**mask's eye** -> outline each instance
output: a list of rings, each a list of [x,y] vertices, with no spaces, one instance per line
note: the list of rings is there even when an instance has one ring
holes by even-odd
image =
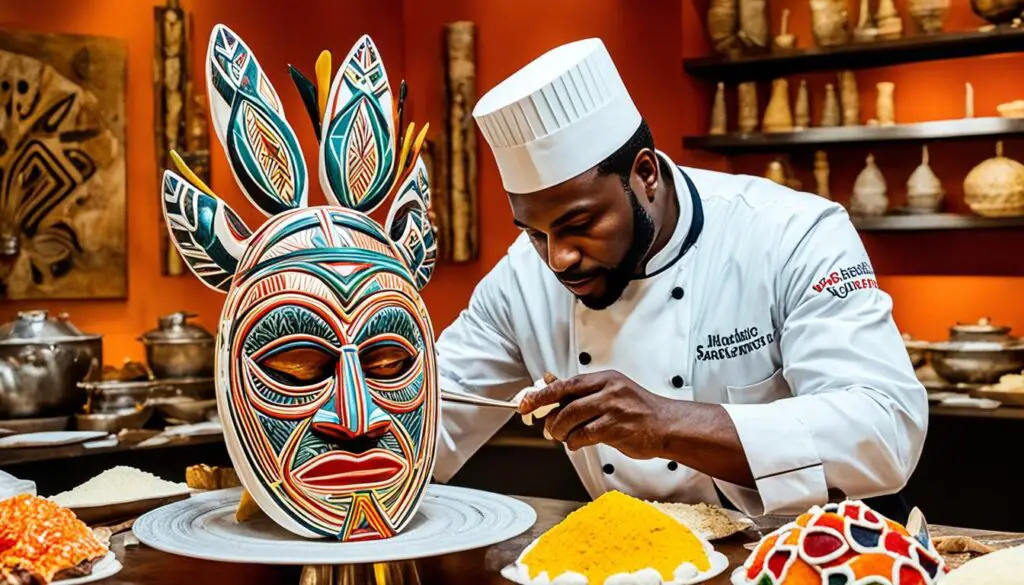
[[[333,376],[335,372],[338,356],[317,345],[290,346],[272,352],[258,360],[259,365],[274,379],[284,384],[299,386],[306,386],[321,382]]]
[[[370,378],[383,381],[399,379],[409,372],[415,362],[416,356],[403,346],[392,343],[375,343],[360,351],[360,362],[365,375]]]

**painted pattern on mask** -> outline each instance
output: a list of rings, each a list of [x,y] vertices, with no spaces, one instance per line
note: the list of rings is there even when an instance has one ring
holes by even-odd
[[[414,517],[433,469],[440,412],[432,326],[419,291],[429,281],[436,258],[436,243],[429,219],[429,178],[419,153],[426,127],[415,138],[411,123],[401,142],[394,139],[402,105],[394,107],[380,55],[368,36],[360,39],[338,70],[322,121],[315,85],[293,69],[292,74],[323,142],[335,141],[321,152],[322,183],[331,206],[307,208],[304,189],[306,172],[296,137],[281,112],[279,97],[249,49],[237,34],[220,25],[213,30],[207,64],[214,124],[241,189],[270,219],[252,234],[233,211],[185,167],[164,173],[164,212],[173,240],[190,267],[210,287],[228,293],[218,334],[216,382],[219,408],[231,457],[243,484],[263,510],[282,527],[305,537],[332,537],[347,541],[393,537]],[[390,195],[395,197],[384,227],[365,215]]]

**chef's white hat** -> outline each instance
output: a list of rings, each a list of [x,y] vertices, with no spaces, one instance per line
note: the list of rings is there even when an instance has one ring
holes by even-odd
[[[530,193],[564,182],[594,167],[626,143],[641,124],[641,116],[631,99],[606,48],[600,39],[587,39],[557,47],[528,64],[485,94],[476,105],[473,114],[496,159],[505,190],[511,193]]]

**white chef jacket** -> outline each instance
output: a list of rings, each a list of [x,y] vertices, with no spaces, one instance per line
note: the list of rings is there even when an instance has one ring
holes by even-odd
[[[608,369],[618,370],[648,390],[668,398],[722,404],[734,423],[755,479],[756,490],[737,486],[664,459],[634,460],[604,444],[567,453],[592,498],[613,489],[651,500],[720,503],[714,484],[745,514],[796,514],[828,500],[830,488],[855,499],[894,493],[905,485],[919,459],[926,433],[928,413],[926,391],[918,381],[891,313],[891,298],[877,286],[869,258],[843,206],[816,196],[797,192],[762,178],[678,167],[660,152],[671,171],[681,215],[669,244],[647,263],[645,278],[633,280],[613,306],[601,311],[589,310],[561,285],[524,233],[476,288],[467,309],[440,336],[437,346],[440,387],[507,400],[549,371],[561,378]],[[514,415],[505,410],[445,402],[434,478],[445,481]],[[688,250],[683,244],[694,229],[700,234]]]

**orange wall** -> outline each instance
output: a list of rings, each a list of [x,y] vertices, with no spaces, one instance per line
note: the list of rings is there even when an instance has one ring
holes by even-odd
[[[923,339],[945,339],[948,326],[957,321],[973,321],[983,316],[1013,326],[1015,334],[1024,335],[1024,303],[1020,303],[1024,277],[1024,257],[1018,252],[1024,244],[1024,234],[1020,230],[917,233],[864,233],[865,243],[880,276],[880,283],[894,298],[894,315],[901,329]],[[976,117],[997,115],[995,105],[1024,97],[1024,85],[1014,73],[1024,69],[1024,53],[1014,55],[934,62],[866,70],[857,73],[863,121],[875,115],[876,82],[895,81],[895,106],[897,122],[911,122],[964,117],[964,82],[974,84]],[[929,144],[932,167],[947,189],[947,211],[967,213],[962,194],[962,179],[975,164],[994,155],[994,140]],[[887,181],[892,207],[904,204],[907,178],[920,161],[920,149],[915,146],[890,146],[871,150]],[[829,151],[832,174],[831,189],[837,200],[846,200],[869,151],[863,147]],[[705,2],[684,1],[682,48],[685,57],[703,56],[709,52],[704,25]],[[776,32],[783,8],[791,9],[791,32],[797,35],[797,47],[812,47],[809,3],[801,0],[771,1],[772,25]],[[687,118],[686,134],[705,133],[713,87],[698,81],[688,85],[684,101],[697,100],[701,115]],[[753,174],[763,174],[769,158],[758,156],[736,157],[729,161],[717,156],[703,155],[705,164]],[[968,0],[954,0],[945,30],[969,30],[985,24],[971,12]],[[825,83],[836,81],[833,73],[806,75],[812,96],[812,121],[817,125]],[[805,189],[813,190],[812,152],[792,158]],[[1006,140],[1006,155],[1024,161],[1024,141]],[[895,0],[907,34],[914,34],[906,0]],[[730,87],[729,122],[735,126],[734,89]],[[768,83],[761,87],[761,112],[768,101]],[[799,76],[789,79],[794,99]],[[854,20],[859,2],[850,1]]]
[[[184,0],[194,19],[193,62],[200,67],[211,25],[221,21],[238,31],[252,46],[277,87],[313,169],[315,141],[285,67],[292,62],[308,73],[320,49],[330,48],[339,60],[360,33],[370,33],[380,47],[392,79],[407,78],[410,92],[407,120],[428,121],[438,133],[444,120],[443,23],[467,19],[477,24],[477,92],[481,93],[530,60],[557,44],[591,36],[603,37],[639,107],[652,126],[659,147],[686,164],[761,174],[765,158],[741,157],[731,160],[697,151],[682,151],[680,137],[706,131],[712,87],[681,73],[680,55],[697,56],[709,52],[703,25],[707,1],[647,0],[641,4],[622,0],[582,0],[498,2],[479,0],[379,0],[372,2],[305,0],[300,3],[230,0]],[[0,27],[121,37],[128,43],[128,123],[129,297],[127,301],[0,302],[0,321],[7,321],[17,310],[38,307],[69,311],[80,328],[105,334],[107,362],[143,355],[134,337],[155,325],[158,316],[179,309],[198,312],[204,325],[213,330],[224,297],[203,287],[194,277],[161,277],[157,235],[164,229],[159,213],[155,164],[152,146],[152,5],[150,0],[0,0]],[[1018,233],[947,233],[864,236],[885,288],[894,296],[899,326],[920,338],[942,338],[949,323],[987,315],[1024,333],[1024,308],[1015,292],[1024,284],[1024,256],[1014,253],[1024,242]],[[873,114],[874,82],[895,80],[899,122],[962,116],[962,82],[974,82],[978,116],[994,114],[995,104],[1021,97],[1017,83],[1005,83],[1013,71],[1020,71],[1023,57],[1011,56],[881,69],[859,74],[865,118]],[[503,254],[516,235],[491,155],[481,139],[479,154],[481,257],[478,262],[458,266],[441,264],[424,294],[438,331],[451,322],[465,305],[475,284]],[[968,169],[992,151],[991,142],[932,146],[933,166],[947,185],[953,210],[963,211],[959,184]],[[225,159],[215,143],[212,186],[253,227],[262,217],[237,191]],[[895,200],[902,198],[904,181],[917,162],[914,148],[876,150]],[[834,193],[848,191],[867,151],[852,149],[832,153]],[[774,17],[788,5],[799,46],[810,44],[807,2],[783,0],[771,3]],[[948,29],[965,29],[979,24],[965,2],[955,2]],[[809,76],[816,119],[825,75]],[[1008,141],[1007,154],[1024,159],[1024,145]],[[814,185],[808,169],[800,176],[808,188]],[[1008,261],[995,259],[997,251],[1012,255]],[[313,203],[324,201],[314,186]],[[896,3],[905,14],[905,0]]]

